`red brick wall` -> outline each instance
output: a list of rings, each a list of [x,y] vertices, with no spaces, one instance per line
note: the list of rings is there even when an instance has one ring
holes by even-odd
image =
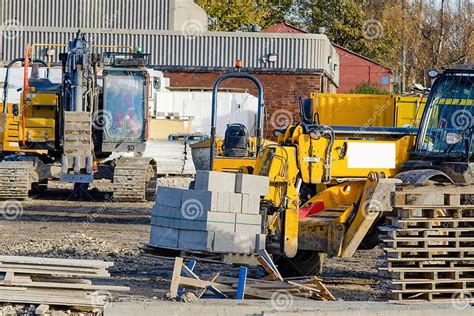
[[[270,138],[274,129],[286,124],[299,122],[299,97],[309,97],[311,92],[320,92],[321,74],[268,74],[256,73],[255,76],[261,81],[264,91],[264,98],[267,110],[267,116],[268,130],[266,130],[265,137]],[[165,71],[164,76],[170,78],[170,87],[188,87],[211,88],[216,80],[222,73],[212,72],[177,72]],[[223,82],[221,87],[228,88],[248,88],[252,94],[257,95],[257,91],[252,82],[241,79],[229,79]]]
[[[341,48],[335,46],[336,50],[340,57],[339,78],[340,85],[336,93],[349,93],[362,83],[371,83],[389,92],[391,88],[391,71],[388,69]]]

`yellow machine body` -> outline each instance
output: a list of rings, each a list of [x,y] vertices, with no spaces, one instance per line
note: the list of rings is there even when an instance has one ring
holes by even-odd
[[[268,216],[267,234],[273,236],[281,236],[285,256],[292,258],[298,249],[318,251],[334,256],[349,256],[353,254],[377,219],[363,215],[371,206],[373,195],[383,195],[393,184],[391,178],[400,172],[402,164],[409,159],[409,151],[414,145],[415,137],[414,133],[401,134],[396,136],[380,133],[372,135],[348,135],[335,133],[335,139],[331,146],[326,137],[314,138],[300,126],[287,128],[286,133],[279,136],[277,144],[266,146],[257,159],[254,174],[269,176],[270,182],[269,194],[263,199],[277,210]],[[299,187],[303,184],[313,188],[314,195],[304,202],[300,202]],[[321,208],[316,214],[299,219],[300,208],[309,208],[317,203]],[[368,162],[358,159],[364,154],[367,158],[367,152],[374,153]],[[385,166],[376,166],[379,159],[388,159]],[[359,203],[359,207],[354,215],[354,206]],[[326,151],[332,148],[330,156]],[[375,163],[373,167],[368,166]]]
[[[28,152],[45,153],[45,150],[32,150],[24,149],[20,148],[20,144],[21,134],[23,130],[21,124],[21,119],[20,115],[13,115],[13,109],[14,105],[12,103],[8,103],[8,112],[3,114],[3,105],[0,104],[0,110],[2,113],[0,113],[0,140],[1,138],[0,147],[0,151],[4,154],[22,152]],[[54,132],[54,125],[53,127],[53,134]]]
[[[411,96],[382,95],[364,94],[342,94],[320,93],[311,93],[310,97],[313,103],[313,112],[317,114],[320,124],[331,125],[356,126],[392,126],[396,127],[411,126],[418,126],[421,118],[426,100],[426,98]]]
[[[370,127],[371,126],[386,126],[393,127],[418,126],[426,102],[426,98],[410,96],[351,94],[311,93],[310,97],[313,102],[313,112],[317,114],[320,124],[329,125]],[[238,158],[234,157],[223,157],[223,138],[217,138],[216,143],[217,154],[214,159],[213,171],[246,172],[255,167],[255,158],[249,157]],[[374,168],[357,169],[343,168],[348,163],[347,158],[334,161],[333,175],[340,177],[364,177]],[[327,147],[323,138],[319,143],[296,141],[300,144],[307,144],[306,150],[308,154],[299,156],[301,160],[321,156],[321,150]],[[397,156],[396,161],[405,161],[409,153],[405,153],[398,147],[407,147],[412,140],[409,136],[395,142]],[[394,144],[382,137],[375,141],[362,139],[361,143],[366,143],[367,147],[380,148],[385,144]],[[302,160],[303,172],[308,176],[304,180],[319,178],[322,171],[322,165],[312,169],[310,174]],[[338,139],[334,147],[333,157],[338,157],[347,142]],[[210,141],[206,140],[191,146],[195,148],[210,148]],[[396,174],[398,170],[389,171],[388,168],[379,168],[389,176]],[[251,137],[249,141],[249,146],[255,149],[255,138]],[[306,135],[301,137],[310,137]]]
[[[255,155],[247,157],[228,157],[224,156],[224,152],[223,147],[224,140],[220,137],[216,137],[216,154],[214,157],[213,171],[233,172],[236,173],[240,172],[247,173],[251,173],[255,166],[256,159]],[[211,144],[210,139],[207,139],[191,145],[193,152],[193,157],[200,155],[196,152],[198,151],[202,152],[204,156],[208,159],[208,153],[210,153],[210,148]],[[249,137],[249,152],[254,153],[256,150],[256,137]],[[264,145],[266,145],[274,143],[268,140],[264,140]]]
[[[24,116],[25,120],[24,125],[20,124],[20,141],[31,146],[35,143],[35,148],[42,147],[40,144],[48,142],[54,142],[56,137],[55,133],[56,121],[56,113],[58,105],[58,94],[55,93],[39,91],[34,88],[31,88],[26,97],[26,104],[21,110],[25,111]],[[21,130],[23,128],[26,130]]]

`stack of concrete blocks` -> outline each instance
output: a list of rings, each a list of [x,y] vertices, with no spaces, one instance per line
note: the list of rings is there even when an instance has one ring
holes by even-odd
[[[155,247],[221,253],[251,254],[258,250],[265,248],[265,236],[263,230],[262,216],[260,214],[260,198],[268,194],[269,186],[269,181],[268,177],[245,174],[238,174],[198,170],[196,176],[194,191],[175,188],[159,187],[157,191],[156,203],[152,212],[150,245]]]

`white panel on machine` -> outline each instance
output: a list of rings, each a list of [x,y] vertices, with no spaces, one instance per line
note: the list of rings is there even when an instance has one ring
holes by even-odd
[[[372,169],[379,168],[395,168],[396,152],[396,143],[356,143],[350,142],[348,145],[348,149],[347,153],[348,157],[348,168],[368,168]]]

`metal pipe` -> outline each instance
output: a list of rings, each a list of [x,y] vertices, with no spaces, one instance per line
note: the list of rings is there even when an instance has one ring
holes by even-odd
[[[258,100],[257,123],[256,135],[257,139],[256,153],[257,155],[262,145],[262,140],[263,136],[262,134],[263,128],[262,109],[264,105],[263,87],[259,80],[255,76],[245,73],[235,72],[225,74],[217,79],[213,85],[212,96],[212,102],[211,125],[211,135],[210,142],[211,140],[210,157],[210,170],[213,170],[215,147],[216,130],[217,120],[217,96],[219,88],[223,81],[232,78],[247,79],[251,81],[256,85],[258,92]]]
[[[347,135],[351,136],[358,135],[371,135],[394,136],[417,135],[418,128],[392,127],[368,126],[336,126],[330,125],[331,129],[338,135]],[[314,125],[304,124],[305,132],[308,132],[313,129],[321,125]]]
[[[21,57],[23,58],[17,58],[12,60],[7,66],[7,68],[4,81],[3,90],[3,114],[7,114],[8,98],[8,88],[9,82],[10,70],[15,63],[20,62],[24,62],[25,58]],[[37,62],[40,63],[46,67],[47,67],[46,63],[44,61],[37,59],[33,59],[33,63]],[[47,71],[47,76],[49,79],[49,68]]]

